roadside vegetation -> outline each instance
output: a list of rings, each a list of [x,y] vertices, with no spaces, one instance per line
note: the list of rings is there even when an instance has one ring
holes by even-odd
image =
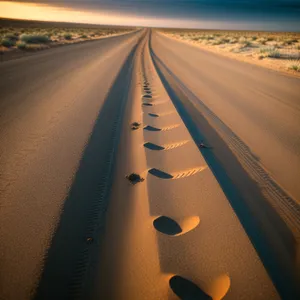
[[[119,34],[131,31],[133,29],[125,28],[78,28],[78,26],[74,28],[70,27],[65,28],[63,27],[47,27],[47,28],[27,26],[23,27],[0,26],[0,51],[3,53],[17,51],[31,51],[40,50],[60,45],[82,42],[89,40],[93,40],[112,35]]]
[[[250,61],[260,65],[264,65],[273,69],[278,69],[295,72],[300,72],[299,62],[300,60],[300,33],[278,32],[263,32],[241,31],[225,31],[203,30],[181,30],[163,29],[161,32],[174,38],[190,43],[195,44],[202,48],[239,59],[246,61]]]

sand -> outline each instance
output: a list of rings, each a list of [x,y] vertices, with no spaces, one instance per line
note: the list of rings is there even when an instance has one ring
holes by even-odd
[[[124,124],[116,175],[113,185],[114,189],[107,215],[106,232],[103,244],[103,249],[100,253],[99,274],[95,281],[95,300],[104,294],[106,299],[183,299],[189,295],[208,296],[214,299],[280,299],[255,250],[206,162],[199,151],[164,88],[150,58],[148,44],[144,43],[139,50],[135,63],[136,75],[133,81],[127,111],[127,120]],[[124,176],[133,172],[140,174],[145,180],[132,186]],[[130,131],[130,122],[142,122],[142,128]],[[151,91],[151,97],[143,97],[146,91]]]
[[[259,46],[241,48],[241,45],[235,44],[212,45],[207,43],[201,43],[184,37],[179,34],[173,34],[166,32],[162,32],[160,33],[166,36],[166,37],[170,37],[179,41],[186,44],[192,45],[200,49],[211,52],[240,61],[246,62],[252,64],[259,66],[282,73],[283,74],[288,75],[299,78],[300,76],[300,72],[295,70],[291,69],[291,65],[299,65],[299,60],[300,54],[296,47],[300,48],[300,44],[297,45],[293,47],[287,45],[279,51],[284,53],[281,58],[272,58],[266,57],[258,51]],[[269,49],[275,46],[277,43],[273,41],[264,46],[259,47]],[[291,59],[286,58],[289,55],[291,55]],[[243,36],[243,32],[240,32],[240,36]],[[283,33],[281,37],[285,37],[285,33]],[[278,32],[277,35],[281,35]]]
[[[6,62],[1,65],[1,92],[3,101],[1,103],[1,130],[0,160],[1,178],[0,185],[1,197],[0,220],[0,300],[30,299],[34,295],[36,286],[42,271],[48,248],[61,216],[63,206],[81,161],[84,150],[107,95],[121,67],[137,40],[137,35],[110,38],[89,44],[74,45],[72,51],[64,47],[54,49],[19,60]],[[66,255],[70,257],[71,250],[66,248]],[[76,224],[78,220],[71,218]],[[89,54],[84,57],[82,53]]]
[[[0,245],[1,261],[1,299],[29,299],[35,294],[37,285],[39,293],[35,299],[81,299],[136,300],[217,299],[273,300],[280,298],[275,286],[216,177],[203,152],[212,150],[199,148],[174,104],[159,76],[151,56],[148,32],[138,44],[138,33],[120,37],[110,44],[103,43],[97,47],[77,45],[73,53],[73,60],[67,61],[68,54],[64,48],[48,50],[61,55],[60,67],[54,74],[50,72],[45,79],[28,74],[22,85],[22,77],[15,77],[24,91],[15,92],[9,85],[3,87],[7,96],[17,109],[3,102],[2,137],[9,149],[2,146],[4,178],[0,183],[2,192],[0,237],[4,247]],[[119,108],[105,103],[105,99],[118,104],[127,101],[122,126],[110,136],[103,118],[113,125]],[[50,71],[54,60],[50,52],[26,59],[28,63],[34,59]],[[113,173],[110,198],[102,199],[99,194]],[[113,170],[103,173],[100,167],[107,157],[116,154],[116,161],[108,161]],[[182,71],[176,74],[190,79],[191,84],[197,83],[198,77],[192,79],[181,63]],[[9,61],[8,75],[12,76],[11,70],[26,65],[26,60],[20,60],[20,66]],[[165,51],[164,61],[168,64],[173,56],[171,51]],[[132,183],[128,179],[133,172],[141,178]],[[106,141],[119,144],[117,148],[107,146]],[[81,60],[82,46],[88,55]],[[52,237],[59,239],[59,243],[51,242]],[[203,84],[194,90],[200,92]],[[59,83],[51,76],[60,78]],[[52,97],[46,95],[54,90]],[[248,216],[255,220],[257,215]],[[138,45],[136,52],[130,52]],[[39,99],[49,100],[42,103]],[[103,209],[98,212],[99,204]],[[77,62],[74,70],[73,61]],[[36,85],[29,85],[34,80]],[[104,117],[101,112],[108,112]]]

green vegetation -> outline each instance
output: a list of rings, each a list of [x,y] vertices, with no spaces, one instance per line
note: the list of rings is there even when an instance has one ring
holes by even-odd
[[[8,51],[10,52],[16,49],[24,51],[31,50],[39,50],[48,48],[53,45],[64,44],[66,40],[70,43],[74,43],[82,41],[85,41],[108,35],[129,32],[134,28],[108,28],[110,27],[90,28],[84,24],[83,27],[78,27],[78,23],[74,27],[70,26],[66,27],[56,27],[58,23],[41,23],[33,21],[20,21],[20,27],[12,27],[8,24],[0,26],[0,51]]]
[[[9,48],[14,46],[15,45],[15,41],[8,39],[4,39],[1,41],[1,45],[4,47]]]
[[[48,36],[44,35],[31,35],[23,34],[20,36],[20,40],[23,42],[30,44],[42,44],[49,43],[51,41]]]
[[[288,69],[298,72],[300,72],[300,60],[296,60],[298,61],[290,62],[288,65]]]
[[[66,33],[65,35],[64,33],[64,38],[67,40],[72,40],[72,34],[68,33]]]
[[[21,42],[17,44],[17,48],[21,50],[25,50],[26,48],[26,43],[22,42]]]
[[[286,68],[286,61],[290,60],[287,69],[299,72],[300,70],[300,32],[265,32],[243,31],[207,30],[185,29],[163,29],[162,32],[166,34],[185,41],[191,41],[192,43],[208,49],[212,51],[217,47],[217,52],[229,56],[235,55],[243,60],[256,63],[253,59],[264,61],[260,64],[265,64],[265,66],[281,70]]]

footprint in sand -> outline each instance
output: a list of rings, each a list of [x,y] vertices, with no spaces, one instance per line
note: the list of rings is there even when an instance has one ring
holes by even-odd
[[[174,236],[179,236],[191,231],[192,230],[198,226],[200,222],[200,218],[197,216],[193,216],[180,218],[177,220],[175,220],[169,217],[165,216],[161,216],[154,219],[153,224],[154,228],[158,231],[164,234]]]
[[[152,113],[148,113],[149,116],[154,117],[159,117],[159,115],[157,114]]]
[[[152,95],[145,94],[141,96],[143,97],[141,98],[146,98],[151,99],[152,97]]]
[[[212,300],[213,298],[209,296],[203,291],[195,284],[193,282],[186,279],[178,275],[174,275],[169,281],[169,283],[170,287],[175,294],[180,298],[178,299],[187,300]]]
[[[179,128],[179,124],[175,124],[173,125],[160,128],[158,128],[148,125],[145,127],[144,126],[144,130],[151,131],[166,131],[177,128],[178,126]]]
[[[177,222],[172,219],[165,216],[161,216],[153,221],[153,225],[157,231],[161,232],[168,235],[176,235],[182,232],[182,230],[180,226]]]

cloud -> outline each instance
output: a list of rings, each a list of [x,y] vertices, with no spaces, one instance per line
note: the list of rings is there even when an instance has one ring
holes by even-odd
[[[0,16],[5,17],[43,20],[103,24],[128,25],[161,27],[165,26],[170,27],[196,27],[217,29],[220,28],[224,29],[283,30],[300,30],[300,21],[299,17],[300,7],[300,0],[84,0],[69,0],[65,1],[59,0],[39,0],[25,1],[9,0],[0,2]]]

